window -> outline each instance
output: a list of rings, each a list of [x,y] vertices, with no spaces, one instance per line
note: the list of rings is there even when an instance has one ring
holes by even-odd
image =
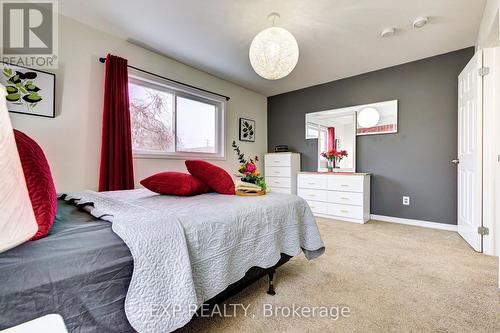
[[[318,125],[308,122],[306,124],[306,139],[317,139],[319,135]]]
[[[319,136],[318,139],[318,149],[319,147],[318,158],[319,168],[322,169],[327,169],[327,164],[328,164],[326,159],[320,155],[323,151],[324,152],[328,151],[328,129],[325,127],[318,125]]]
[[[129,78],[129,97],[131,117],[132,141],[134,156],[138,157],[179,158],[186,158],[195,157],[211,159],[224,158],[224,113],[225,101],[213,95],[170,82],[170,81],[135,73],[132,69]]]
[[[216,141],[217,137],[216,132],[217,106],[215,105],[181,96],[177,96],[177,147],[178,151],[191,152],[212,153],[216,153]]]

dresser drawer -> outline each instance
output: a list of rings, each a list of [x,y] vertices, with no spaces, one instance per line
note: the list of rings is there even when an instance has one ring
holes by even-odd
[[[270,177],[269,177],[267,177],[265,178],[266,184],[270,187],[276,187],[287,188],[291,187],[291,178]]]
[[[266,154],[265,157],[265,166],[268,167],[274,167],[272,166],[283,167],[283,166],[290,167],[291,165],[292,155],[290,154]]]
[[[328,203],[343,204],[362,206],[363,204],[363,193],[357,192],[350,192],[332,191],[328,191]]]
[[[307,202],[312,212],[316,214],[324,214],[324,215],[328,214],[328,204],[324,202],[314,201],[307,200]]]
[[[299,196],[307,200],[318,201],[327,202],[328,195],[326,190],[322,190],[308,189],[299,188],[298,191],[298,196]]]
[[[364,178],[360,176],[346,176],[336,175],[328,177],[328,190],[338,191],[359,192],[363,192],[363,184]]]
[[[326,190],[327,188],[327,176],[313,175],[303,174],[299,174],[298,179],[298,188],[315,189]]]
[[[265,176],[268,177],[286,177],[290,178],[291,176],[291,168],[289,167],[265,167]]]
[[[363,207],[359,206],[344,205],[328,203],[328,215],[332,215],[340,217],[356,219],[362,220],[363,218]]]
[[[284,188],[274,187],[270,187],[270,192],[280,193],[287,194],[293,194],[291,188]]]

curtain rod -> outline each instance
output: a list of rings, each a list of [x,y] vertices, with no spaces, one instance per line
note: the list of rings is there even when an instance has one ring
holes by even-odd
[[[136,67],[134,66],[128,65],[128,67],[141,72],[160,78],[171,82],[191,88],[195,89],[215,95],[222,97],[226,99],[226,101],[230,100],[230,97],[217,93],[204,89],[200,88],[184,83],[156,74]],[[107,58],[101,57],[100,56],[99,60],[101,63],[105,63]]]

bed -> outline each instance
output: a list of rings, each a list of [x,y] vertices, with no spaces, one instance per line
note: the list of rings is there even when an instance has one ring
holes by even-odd
[[[58,200],[58,208],[53,228],[48,236],[37,241],[25,243],[0,255],[0,329],[4,329],[50,313],[58,313],[62,315],[70,332],[134,332],[126,318],[123,307],[133,268],[133,261],[129,249],[119,237],[112,231],[109,223],[96,218],[63,200]]]
[[[269,195],[264,198],[247,200],[230,196],[224,196],[212,193],[190,198],[159,196],[146,190],[137,190],[103,194],[85,192],[68,195],[58,201],[58,209],[54,227],[46,238],[33,242],[29,242],[0,255],[0,330],[49,313],[58,313],[62,315],[70,332],[151,332],[158,331],[158,326],[137,327],[138,318],[144,313],[131,314],[126,311],[126,300],[139,307],[131,295],[131,283],[138,274],[140,261],[131,254],[138,249],[125,235],[124,230],[116,230],[120,225],[116,220],[121,211],[111,209],[106,205],[111,201],[113,207],[122,205],[141,212],[134,217],[142,217],[147,210],[148,221],[152,219],[154,208],[160,206],[165,210],[176,214],[158,214],[159,218],[170,222],[174,216],[189,244],[188,255],[193,262],[205,262],[196,256],[196,248],[207,244],[211,247],[221,246],[216,242],[222,242],[219,238],[210,238],[208,243],[190,242],[194,239],[203,238],[206,233],[206,223],[219,226],[209,232],[221,231],[224,242],[233,242],[236,236],[227,236],[226,227],[232,228],[240,222],[249,223],[242,217],[259,215],[256,220],[264,219],[266,224],[274,224],[268,217],[274,214],[283,214],[291,208],[289,201],[299,200],[296,196]],[[222,257],[214,260],[208,267],[191,265],[197,299],[204,303],[218,302],[271,271],[298,253],[285,246],[284,250],[268,257],[263,264],[251,265],[229,251],[224,252],[231,257],[230,263],[237,262],[236,273],[217,277],[217,283],[205,277],[207,270],[222,261]],[[311,249],[303,249],[313,257],[320,255],[325,251],[320,238]],[[167,331],[180,327],[177,320],[175,326],[169,326]],[[104,221],[113,215],[116,219],[111,223]],[[135,299],[144,299],[144,289]],[[191,320],[193,313],[188,311],[185,315]],[[306,204],[304,205],[306,216],[310,213]],[[225,267],[225,271],[233,271],[232,267]],[[198,288],[205,283],[211,287]],[[271,233],[258,232],[263,236]],[[219,229],[222,220],[224,228]],[[165,241],[158,239],[159,245]],[[243,275],[238,270],[244,268]],[[136,323],[131,325],[130,318]],[[280,202],[272,206],[271,202]],[[239,240],[233,246],[239,246]],[[159,320],[158,325],[165,324]]]

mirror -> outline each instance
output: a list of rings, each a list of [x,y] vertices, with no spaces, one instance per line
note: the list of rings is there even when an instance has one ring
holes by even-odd
[[[327,159],[320,155],[324,152],[335,149],[339,151],[345,150],[347,154],[340,162],[335,162],[334,165],[330,164],[334,171],[341,172],[355,172],[355,159],[356,113],[352,111],[346,112],[337,112],[337,110],[330,110],[306,114],[306,139],[318,139],[318,172],[324,172],[329,171]]]
[[[340,162],[335,165],[334,171],[355,172],[356,152],[356,136],[382,134],[397,133],[398,129],[398,101],[394,100],[355,106],[306,114],[305,125],[306,139],[318,139],[318,172],[328,171],[328,161],[319,154],[332,149],[341,150],[346,150],[347,154]]]
[[[357,135],[367,135],[382,134],[397,133],[398,129],[398,101],[395,100],[383,102],[358,106],[353,107],[357,114]]]

